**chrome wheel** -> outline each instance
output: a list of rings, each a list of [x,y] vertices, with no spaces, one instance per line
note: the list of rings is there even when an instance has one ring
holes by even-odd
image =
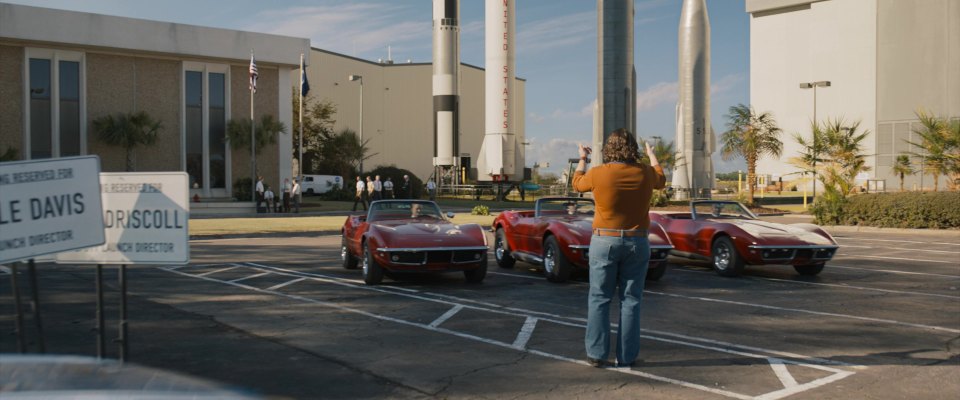
[[[721,236],[716,239],[712,246],[712,254],[713,266],[716,272],[721,276],[734,277],[740,275],[744,268],[745,262],[742,257],[738,254],[733,242],[728,236]]]
[[[726,270],[729,268],[731,255],[730,253],[730,249],[724,245],[718,245],[714,257],[714,263],[716,267],[720,270]]]
[[[556,262],[556,256],[554,248],[552,246],[548,246],[545,253],[544,258],[543,264],[547,274],[551,276],[555,274]]]
[[[341,258],[343,261],[347,261],[348,259],[348,252],[347,247],[344,243],[341,247]]]
[[[495,256],[497,261],[498,261],[502,260],[505,253],[505,248],[504,250],[503,242],[498,238],[497,237],[495,248]]]

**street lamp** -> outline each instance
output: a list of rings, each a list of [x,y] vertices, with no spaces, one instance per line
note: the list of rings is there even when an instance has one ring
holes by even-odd
[[[816,114],[817,114],[816,99],[816,87],[831,87],[831,81],[816,81],[814,82],[801,82],[798,86],[802,89],[813,89],[813,122],[817,128],[819,125]],[[812,195],[814,199],[816,196],[816,184],[817,186],[816,177],[817,177],[816,170],[816,162],[819,155],[819,143],[817,143],[817,139],[814,135],[812,142],[814,155],[813,156],[812,164],[813,170],[813,190]]]
[[[363,145],[363,85],[362,76],[358,75],[349,75],[348,77],[349,81],[359,81],[360,91],[359,126],[358,132],[361,151],[359,163],[359,173],[362,177],[363,171],[363,151],[362,153]]]

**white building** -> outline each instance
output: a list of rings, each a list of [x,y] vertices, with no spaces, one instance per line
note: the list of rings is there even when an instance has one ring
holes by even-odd
[[[746,11],[751,14],[750,23],[751,104],[758,112],[771,111],[783,131],[784,152],[780,159],[764,158],[758,164],[758,173],[794,181],[798,169],[786,162],[801,150],[793,137],[794,132],[809,137],[811,121],[841,118],[848,122],[860,121],[860,129],[871,132],[865,142],[870,179],[885,180],[887,190],[896,190],[900,181],[889,171],[896,156],[909,151],[920,151],[904,141],[920,141],[912,131],[919,126],[915,111],[922,108],[933,115],[960,119],[960,1],[952,0],[746,0]],[[831,85],[801,90],[800,83],[829,81]],[[905,187],[920,186],[920,174],[907,178]],[[923,178],[923,186],[931,190],[933,179],[928,175]],[[914,165],[919,166],[920,160],[915,158]],[[941,189],[946,181],[941,177]]]
[[[391,61],[373,62],[313,47],[310,56],[312,63],[306,72],[311,86],[309,95],[318,99],[329,99],[336,107],[334,132],[347,128],[359,132],[360,118],[360,82],[347,80],[349,75],[362,75],[363,89],[363,138],[368,144],[372,158],[364,162],[364,171],[369,171],[379,165],[392,165],[409,170],[424,181],[433,173],[434,139],[432,80],[432,63],[395,63]],[[464,166],[471,177],[476,178],[476,169],[485,133],[484,97],[485,73],[483,68],[461,63],[460,73],[459,140],[460,155],[459,165]],[[517,155],[516,166],[524,166],[525,94],[525,79],[516,78],[514,98],[516,110],[514,114],[516,131]]]

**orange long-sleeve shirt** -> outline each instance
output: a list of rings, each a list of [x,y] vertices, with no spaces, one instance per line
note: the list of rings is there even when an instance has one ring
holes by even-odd
[[[650,224],[648,213],[651,194],[653,189],[665,188],[665,176],[660,166],[651,167],[645,164],[623,163],[608,163],[593,168],[586,172],[575,172],[573,179],[573,188],[580,192],[593,192],[596,209],[594,215],[593,228],[614,229],[648,229]]]

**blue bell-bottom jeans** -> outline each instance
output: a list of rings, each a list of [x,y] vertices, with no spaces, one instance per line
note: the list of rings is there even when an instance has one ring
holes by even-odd
[[[589,358],[604,360],[608,359],[610,343],[610,305],[615,292],[618,296],[620,304],[619,315],[618,345],[616,354],[617,362],[621,364],[633,363],[639,354],[641,303],[650,254],[648,237],[615,237],[592,235],[589,251],[589,269],[590,287],[588,297],[588,318],[585,339],[586,352]]]

